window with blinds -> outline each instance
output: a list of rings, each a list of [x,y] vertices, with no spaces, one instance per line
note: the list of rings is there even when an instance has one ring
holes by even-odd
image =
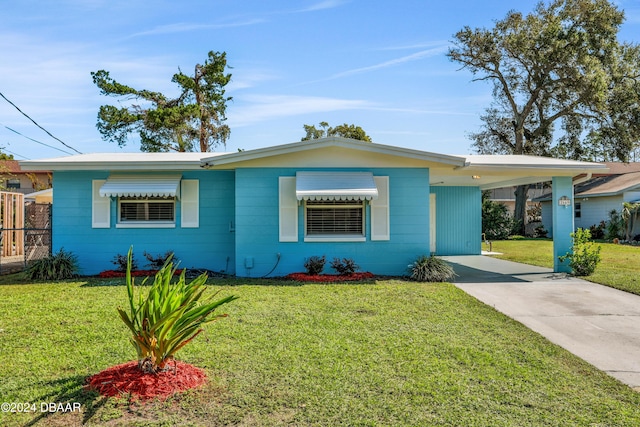
[[[364,236],[364,224],[365,210],[364,201],[354,200],[307,200],[305,208],[305,224],[307,236]]]
[[[129,197],[121,197],[119,200],[119,222],[123,223],[132,222],[175,222],[175,198],[159,198],[147,197],[143,198]]]

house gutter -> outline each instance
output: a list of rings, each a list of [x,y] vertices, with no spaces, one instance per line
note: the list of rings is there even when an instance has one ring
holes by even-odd
[[[574,181],[573,183],[574,187],[576,185],[578,185],[591,179],[593,174],[592,172],[588,172],[585,177],[580,178]]]

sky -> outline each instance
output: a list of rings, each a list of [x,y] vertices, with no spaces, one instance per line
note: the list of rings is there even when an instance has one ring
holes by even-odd
[[[534,8],[536,1],[479,0],[268,0],[153,0],[0,0],[0,93],[48,132],[42,130],[4,99],[0,98],[0,151],[12,154],[17,160],[55,157],[78,153],[140,151],[134,134],[125,147],[103,140],[96,127],[99,106],[106,104],[117,105],[117,99],[101,95],[91,79],[91,71],[106,70],[118,83],[175,96],[179,90],[170,78],[179,70],[191,75],[196,64],[205,62],[209,51],[225,52],[232,77],[225,94],[234,98],[227,105],[227,121],[232,133],[226,144],[214,150],[234,152],[300,141],[305,134],[303,126],[328,122],[332,127],[343,123],[361,126],[375,143],[449,154],[472,154],[469,134],[480,130],[480,116],[492,101],[490,84],[473,80],[473,75],[445,56],[455,33],[465,27],[490,28],[513,8],[526,14]],[[619,0],[614,3],[627,14],[619,35],[619,40],[640,43],[640,0]]]

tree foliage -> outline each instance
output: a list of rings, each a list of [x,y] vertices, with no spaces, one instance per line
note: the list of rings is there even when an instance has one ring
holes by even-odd
[[[487,81],[492,84],[494,101],[482,117],[483,127],[478,133],[470,134],[474,149],[481,154],[528,154],[590,160],[615,158],[626,161],[635,144],[640,140],[640,48],[636,45],[618,42],[617,35],[625,14],[606,0],[552,0],[549,4],[539,3],[533,13],[525,16],[518,11],[511,11],[491,29],[465,27],[457,33],[448,54],[449,58],[474,74],[476,80]],[[516,217],[524,219],[526,190],[519,189],[516,196]]]
[[[226,53],[209,52],[207,60],[202,64],[195,64],[194,75],[187,75],[180,71],[173,75],[172,82],[180,86],[180,95],[176,98],[169,98],[162,93],[145,90],[139,90],[119,83],[111,78],[108,71],[102,70],[91,73],[93,80],[103,95],[118,97],[122,100],[129,101],[129,105],[118,108],[112,105],[101,105],[98,115],[97,127],[104,139],[115,142],[120,146],[127,145],[129,134],[137,132],[140,138],[141,150],[146,152],[193,151],[209,152],[219,144],[225,144],[231,131],[226,124],[226,103],[233,98],[225,96],[225,87],[231,79],[231,74],[224,74],[227,67]]]
[[[360,140],[368,142],[372,142],[371,138],[366,133],[360,126],[350,125],[345,123],[331,128],[328,123],[323,121],[319,123],[319,128],[316,128],[315,125],[303,125],[305,130],[306,134],[300,141],[305,141],[335,136]]]
[[[491,201],[489,192],[485,191],[482,195],[482,232],[486,239],[491,240],[505,240],[511,235],[515,224],[513,219],[506,205],[502,203]]]

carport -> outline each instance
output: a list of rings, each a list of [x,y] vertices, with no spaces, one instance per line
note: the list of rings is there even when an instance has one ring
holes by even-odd
[[[574,181],[591,178],[591,174],[608,170],[605,164],[533,156],[513,155],[467,155],[464,166],[448,169],[433,167],[430,172],[430,186],[477,186],[483,190],[546,182],[552,182],[552,197],[554,272],[570,272],[569,261],[562,262],[557,258],[572,250],[572,240],[570,235],[574,230]]]

